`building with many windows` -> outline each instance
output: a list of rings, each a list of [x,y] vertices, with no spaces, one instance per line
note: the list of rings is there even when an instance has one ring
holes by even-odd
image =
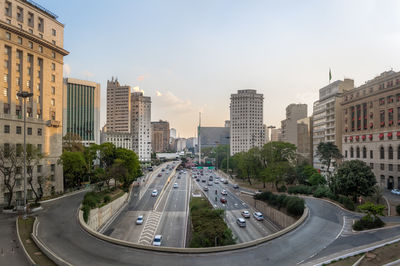
[[[323,175],[326,171],[325,166],[321,164],[319,159],[316,154],[318,144],[322,142],[333,142],[341,151],[342,143],[342,129],[341,110],[340,106],[341,98],[340,98],[343,93],[351,90],[354,88],[354,81],[350,79],[345,79],[342,81],[338,80],[324,87],[319,90],[319,100],[314,103],[313,108],[312,122],[313,126],[312,132],[313,136],[313,167],[320,170]],[[334,168],[330,169],[334,171]]]
[[[279,127],[278,129],[274,128],[272,129],[271,130],[271,141],[282,141],[281,129]]]
[[[169,150],[170,132],[169,122],[160,120],[160,121],[151,122],[151,135],[152,133],[151,141],[152,151],[158,153],[162,152],[166,152]]]
[[[263,94],[259,94],[253,89],[247,89],[245,90],[240,90],[235,94],[231,94],[230,113],[230,149],[231,155],[244,151],[247,151],[254,147],[260,147],[264,144],[264,140],[263,113]]]
[[[228,127],[200,127],[200,132],[201,132],[200,136],[201,140],[200,143],[202,149],[208,147],[215,147],[219,145],[229,145],[230,141],[229,142],[230,134],[230,128]]]
[[[297,140],[297,121],[299,120],[307,117],[307,105],[305,104],[290,104],[286,109],[286,119],[281,121],[281,127],[282,141],[291,143],[297,146],[298,145]]]
[[[32,93],[32,97],[26,99],[26,125],[27,143],[38,148],[45,156],[40,163],[32,168],[34,187],[38,187],[37,181],[39,177],[43,177],[45,181],[41,192],[45,195],[63,191],[63,177],[62,166],[56,163],[62,152],[62,98],[63,76],[63,59],[68,53],[63,47],[63,37],[64,25],[58,21],[56,15],[31,1],[15,0],[0,1],[0,44],[1,50],[0,59],[3,63],[1,74],[3,78],[0,96],[0,145],[4,152],[13,147],[21,147],[24,135],[23,128],[24,100],[16,94],[22,91]],[[22,171],[20,166],[17,175],[13,198],[19,202],[23,200]],[[10,196],[4,186],[4,178],[0,173],[0,204],[4,203]],[[28,199],[32,198],[33,192],[28,188],[27,195]]]
[[[126,85],[121,86],[117,79],[112,78],[112,80],[107,82],[107,115],[106,122],[108,131],[119,132],[123,132],[127,133],[131,132],[131,87]]]
[[[80,136],[83,145],[88,146],[91,144],[100,144],[100,127],[99,123],[100,117],[100,84],[93,82],[70,78],[64,78],[63,99],[63,137],[68,133],[72,134],[76,134]]]
[[[132,148],[139,157],[140,162],[151,162],[151,97],[144,96],[142,92],[133,92],[131,95],[131,105],[132,103],[131,112],[131,124],[132,144]]]
[[[378,184],[382,187],[390,189],[395,188],[400,188],[400,72],[386,71],[375,78],[356,88],[343,94],[341,107],[343,110],[342,115],[343,125],[341,129],[342,135],[342,148],[345,160],[361,160],[371,167],[377,179]]]
[[[108,142],[113,144],[118,148],[123,148],[127,149],[132,150],[132,137],[131,133],[122,132],[108,131],[107,126],[106,124],[102,129],[100,135],[100,144]]]

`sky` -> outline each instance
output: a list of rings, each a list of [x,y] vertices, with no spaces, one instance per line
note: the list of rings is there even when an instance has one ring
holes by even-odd
[[[329,68],[332,72],[332,81],[345,78],[354,79],[356,87],[387,70],[400,71],[400,0],[351,0],[311,1],[203,0],[199,1],[107,0],[34,0],[59,16],[59,21],[65,24],[64,37],[64,48],[71,53],[64,58],[64,76],[94,81],[101,84],[101,127],[106,123],[106,83],[116,76],[122,85],[126,84],[152,98],[152,122],[161,119],[170,121],[170,127],[176,128],[179,137],[191,137],[196,135],[199,112],[202,112],[202,126],[222,126],[229,117],[230,95],[240,89],[252,88],[264,94],[264,124],[280,127],[280,121],[285,119],[285,107],[292,103],[307,103],[308,115],[312,115],[312,105],[318,98],[318,90],[328,84]]]

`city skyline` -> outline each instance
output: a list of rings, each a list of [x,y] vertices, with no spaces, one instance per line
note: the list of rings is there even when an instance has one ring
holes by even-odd
[[[329,70],[332,69],[332,81],[346,77],[354,79],[356,87],[387,69],[400,70],[400,55],[395,51],[400,44],[400,19],[396,14],[400,3],[395,1],[337,1],[326,3],[315,1],[304,3],[291,2],[290,6],[285,3],[255,2],[251,4],[228,1],[193,3],[151,1],[143,3],[126,1],[114,5],[111,14],[107,1],[97,1],[95,6],[89,2],[66,2],[39,0],[40,4],[60,15],[59,20],[65,24],[65,48],[74,51],[65,60],[65,76],[86,79],[101,83],[101,127],[105,122],[105,93],[107,80],[116,75],[122,84],[144,91],[146,95],[152,97],[153,104],[152,121],[166,120],[179,131],[181,137],[196,136],[198,111],[202,111],[203,124],[209,126],[223,126],[223,121],[229,119],[229,95],[240,89],[253,88],[265,95],[264,114],[264,124],[278,126],[285,115],[285,106],[295,102],[308,104],[308,114],[312,112],[313,102],[318,99],[318,89],[328,84]],[[134,13],[133,19],[119,20],[100,20],[96,18],[109,16],[114,14],[121,18],[129,18]]]

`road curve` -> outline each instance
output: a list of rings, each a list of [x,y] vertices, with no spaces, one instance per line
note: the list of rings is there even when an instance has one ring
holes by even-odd
[[[245,265],[264,265],[268,264],[293,265],[314,255],[333,242],[342,229],[342,218],[340,209],[328,203],[314,199],[306,199],[307,204],[310,210],[310,216],[299,228],[279,238],[258,246],[239,250],[207,254],[176,254],[146,251],[112,244],[98,239],[88,234],[81,228],[77,219],[77,210],[84,194],[82,193],[45,204],[45,211],[39,214],[39,223],[38,235],[41,240],[59,256],[73,265],[120,265],[124,264],[145,265]]]

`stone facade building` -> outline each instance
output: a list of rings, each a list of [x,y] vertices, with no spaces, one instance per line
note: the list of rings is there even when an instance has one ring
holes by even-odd
[[[23,91],[33,93],[33,96],[26,101],[26,111],[27,143],[36,146],[45,156],[36,167],[32,169],[34,177],[34,186],[38,187],[36,181],[38,176],[43,176],[45,180],[42,193],[47,196],[51,193],[63,191],[63,175],[62,166],[56,163],[62,152],[62,99],[63,77],[63,59],[68,53],[63,47],[63,37],[64,25],[58,21],[56,15],[30,1],[16,0],[0,1],[0,46],[2,50],[0,54],[0,59],[3,63],[2,74],[3,78],[0,96],[0,144],[5,150],[12,146],[23,145],[23,114],[24,110],[23,99],[18,97],[17,93]],[[22,172],[17,175],[14,199],[20,202],[23,198],[23,177]],[[0,204],[4,203],[9,196],[7,191],[4,187],[4,178],[0,173]],[[27,198],[32,198],[32,192],[28,187]]]
[[[94,82],[70,78],[64,78],[63,99],[63,137],[68,133],[71,133],[79,135],[84,146],[88,146],[91,144],[100,144],[100,84]]]
[[[314,103],[312,119],[313,119],[313,142],[313,167],[320,170],[323,175],[326,171],[325,167],[320,161],[316,154],[317,147],[320,142],[333,142],[341,151],[342,143],[342,126],[341,113],[342,109],[340,105],[341,101],[341,95],[345,92],[352,90],[354,87],[354,81],[350,79],[344,79],[344,81],[338,80],[324,87],[319,90],[319,100]],[[335,169],[331,167],[331,171]]]
[[[122,87],[119,83],[117,79],[112,78],[112,80],[107,82],[107,115],[106,122],[108,131],[121,132],[127,133],[131,132],[131,87],[126,85]]]
[[[151,129],[152,135],[151,139],[152,151],[158,153],[163,152],[167,152],[169,149],[170,131],[169,122],[160,120],[160,121],[155,122],[151,122]]]
[[[132,150],[132,137],[131,133],[121,132],[108,131],[106,125],[105,125],[102,130],[100,136],[100,144],[108,142],[113,144],[118,148],[123,148],[127,149]]]
[[[341,106],[343,110],[342,115],[343,125],[341,129],[342,135],[342,151],[345,160],[361,160],[367,163],[372,169],[377,179],[379,185],[388,189],[396,188],[400,188],[400,72],[387,71],[357,88],[343,94]]]
[[[231,155],[244,151],[247,151],[254,147],[260,147],[264,144],[264,140],[263,113],[263,94],[259,94],[253,89],[247,89],[245,90],[240,90],[235,94],[231,94],[230,113],[230,151]]]

